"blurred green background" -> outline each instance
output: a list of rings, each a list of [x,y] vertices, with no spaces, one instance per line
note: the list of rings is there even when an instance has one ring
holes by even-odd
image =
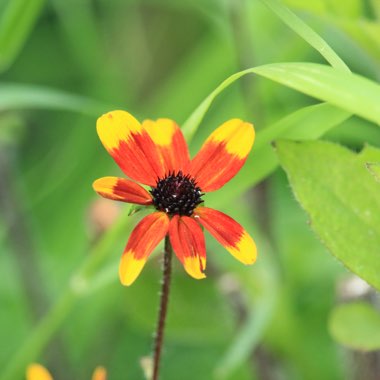
[[[95,130],[96,117],[111,109],[125,109],[140,119],[168,117],[182,124],[196,107],[224,79],[237,71],[267,63],[291,61],[325,63],[322,57],[258,0],[25,0],[1,0],[0,5],[0,244],[0,365],[7,380],[21,379],[25,361],[40,361],[59,379],[89,379],[94,367],[101,364],[108,369],[110,379],[144,379],[139,360],[150,353],[156,317],[160,276],[161,248],[157,250],[134,285],[125,289],[117,279],[117,266],[126,241],[141,213],[128,217],[128,205],[99,199],[90,186],[95,178],[122,173],[102,147]],[[308,226],[308,218],[295,200],[282,169],[260,176],[266,165],[265,160],[255,160],[229,186],[205,197],[208,205],[217,207],[242,223],[258,243],[259,257],[254,267],[243,267],[208,235],[208,278],[199,282],[188,277],[176,260],[170,302],[162,369],[162,380],[256,379],[269,380],[360,379],[379,379],[379,354],[364,354],[344,348],[334,341],[328,330],[329,314],[344,297],[357,297],[343,289],[352,280],[348,271],[329,254]],[[283,2],[330,44],[351,70],[377,82],[380,77],[380,4],[378,0],[287,0]],[[245,76],[220,94],[196,132],[190,148],[193,155],[211,131],[225,120],[236,116],[253,122],[258,132],[300,108],[318,103],[314,99],[258,76]],[[371,122],[353,116],[333,128],[323,137],[359,151],[365,143],[380,147],[380,130]],[[361,282],[355,289],[365,289],[365,297],[378,300]]]

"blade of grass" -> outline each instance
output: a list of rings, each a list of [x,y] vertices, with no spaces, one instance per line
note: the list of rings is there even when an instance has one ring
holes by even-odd
[[[50,109],[77,112],[92,116],[96,116],[111,109],[115,108],[115,106],[107,105],[85,97],[68,93],[55,89],[31,85],[13,84],[0,84],[0,111],[7,110],[28,108],[43,109]]]
[[[364,77],[335,69],[326,65],[310,63],[276,63],[250,68],[232,75],[221,83],[197,108],[189,117],[184,124],[182,129],[187,139],[191,139],[202,121],[205,114],[219,94],[238,79],[248,74],[257,74],[321,100],[326,101],[347,111],[353,113],[380,124],[380,108],[378,105],[378,99],[380,99],[380,85]]]
[[[308,25],[303,21],[288,8],[279,1],[277,0],[259,0],[264,4],[272,11],[289,27],[315,49],[335,68],[346,72],[350,72],[350,69],[321,36],[320,36]]]
[[[359,75],[349,73],[334,69],[326,65],[315,64],[311,63],[279,63],[261,66],[253,69],[248,69],[250,71],[306,94],[339,107],[347,111],[358,115],[370,121],[380,124],[380,109],[379,105],[380,93],[380,85],[377,83]]]

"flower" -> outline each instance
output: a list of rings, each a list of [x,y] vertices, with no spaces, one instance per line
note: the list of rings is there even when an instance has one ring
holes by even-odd
[[[53,378],[47,369],[42,366],[42,365],[36,363],[32,363],[34,364],[29,365],[26,372],[26,379],[29,380],[53,380]],[[93,373],[92,378],[92,380],[107,380],[107,375],[106,370],[102,367],[97,367]]]
[[[189,275],[197,279],[205,278],[206,258],[205,240],[201,225],[238,260],[247,265],[255,262],[257,253],[255,243],[243,227],[230,217],[219,211],[203,206],[202,195],[217,190],[237,174],[245,162],[253,144],[255,135],[253,125],[238,119],[231,119],[220,126],[209,136],[196,156],[191,160],[186,142],[180,129],[175,122],[169,119],[145,120],[141,125],[130,113],[123,111],[114,111],[102,115],[97,122],[97,131],[103,145],[129,179],[113,177],[103,177],[93,183],[94,191],[106,198],[141,205],[154,206],[156,211],[143,218],[132,232],[121,259],[119,273],[121,283],[128,286],[133,283],[140,273],[148,257],[161,240],[168,234],[173,250]],[[151,188],[150,192],[141,186],[138,182]]]

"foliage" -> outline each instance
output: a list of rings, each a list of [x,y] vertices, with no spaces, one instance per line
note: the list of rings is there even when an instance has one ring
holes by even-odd
[[[350,0],[342,7],[339,0],[174,1],[64,0],[10,0],[0,3],[0,210],[1,338],[0,362],[4,380],[20,379],[28,363],[39,360],[61,378],[89,378],[95,365],[105,365],[111,379],[141,378],[140,358],[150,353],[160,274],[160,250],[150,259],[143,274],[131,288],[125,289],[117,282],[117,264],[128,234],[143,212],[129,214],[130,208],[124,204],[115,209],[108,203],[99,205],[90,185],[94,179],[112,173],[118,175],[118,169],[99,144],[95,130],[95,120],[103,112],[120,107],[144,118],[169,117],[179,121],[194,153],[216,125],[234,116],[253,121],[257,132],[255,146],[242,171],[223,189],[206,197],[207,206],[220,208],[241,222],[255,238],[259,251],[259,260],[252,268],[239,266],[209,238],[208,242],[209,278],[199,282],[185,277],[181,266],[175,266],[162,379],[241,379],[260,379],[267,370],[269,378],[300,379],[343,379],[350,364],[339,353],[336,341],[355,349],[377,349],[378,314],[369,304],[338,305],[337,283],[349,273],[338,261],[379,290],[380,194],[378,176],[380,137],[380,46],[378,41],[380,10],[376,1]],[[333,309],[329,329],[325,322]],[[119,216],[106,223],[110,214]],[[280,166],[286,171],[290,187]]]

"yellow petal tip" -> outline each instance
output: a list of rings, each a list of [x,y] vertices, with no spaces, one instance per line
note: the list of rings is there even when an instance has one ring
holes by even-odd
[[[141,260],[134,258],[134,255],[132,251],[129,251],[124,253],[121,259],[119,270],[119,274],[120,282],[125,286],[130,286],[134,282],[141,272],[145,264],[146,260],[142,259]]]
[[[98,118],[96,126],[98,134],[100,138],[107,150],[112,150],[118,147],[121,141],[128,141],[129,137],[131,133],[140,133],[142,129],[140,124],[132,115],[125,111],[116,110],[107,113]]]
[[[248,233],[244,232],[240,238],[239,242],[237,243],[235,247],[231,247],[229,250],[234,257],[241,262],[246,265],[251,265],[255,263],[257,258],[257,251],[256,244]]]
[[[193,257],[189,258],[185,258],[184,263],[184,267],[187,273],[192,277],[196,279],[202,279],[206,278],[206,275],[202,272],[201,268],[201,264],[198,257]]]
[[[246,157],[250,151],[254,142],[255,136],[255,132],[253,124],[244,121],[239,119],[231,119],[223,124],[213,132],[214,133],[210,136],[212,140],[225,143],[225,147],[228,153],[235,155],[242,159]]]
[[[173,120],[169,119],[162,118],[155,121],[149,120],[145,120],[142,125],[142,126],[148,133],[152,139],[155,143],[161,146],[165,146],[169,147],[172,143],[172,140],[177,128],[176,124]]]
[[[95,369],[95,370],[92,377],[92,380],[106,380],[107,378],[107,373],[105,368],[101,366],[100,366]]]
[[[26,372],[26,376],[27,380],[53,380],[52,377],[46,368],[45,369],[42,365],[35,363],[29,365]]]

